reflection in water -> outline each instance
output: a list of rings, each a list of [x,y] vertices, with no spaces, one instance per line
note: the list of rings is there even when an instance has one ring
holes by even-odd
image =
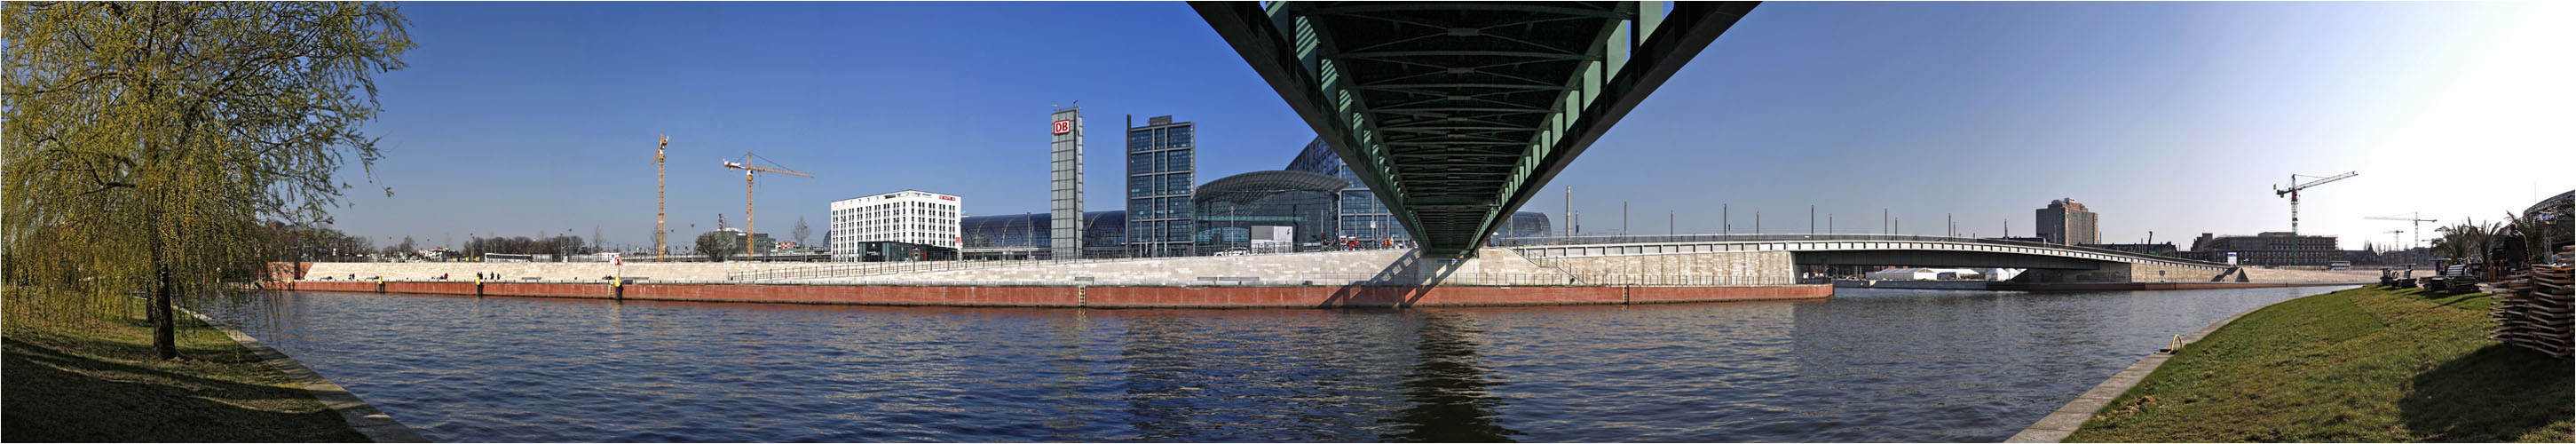
[[[1435,312],[1414,316],[1417,327],[1415,350],[1418,360],[1403,382],[1406,398],[1412,404],[1386,421],[1400,425],[1400,429],[1383,435],[1383,439],[1396,442],[1513,442],[1510,437],[1523,434],[1497,424],[1498,412],[1505,404],[1488,390],[1501,384],[1487,380],[1488,370],[1479,362],[1472,321],[1453,313]]]
[[[2000,441],[2178,334],[2255,306],[2330,288],[2067,294],[1848,290],[1825,302],[1407,310],[1143,310],[985,309],[639,302],[282,292],[198,307],[289,354],[437,442],[682,441],[1213,441],[1217,442],[1498,441]]]
[[[1121,354],[1128,367],[1125,373],[1123,401],[1127,404],[1129,415],[1140,420],[1136,426],[1143,439],[1166,440],[1190,435],[1194,417],[1208,413],[1187,403],[1195,391],[1204,391],[1207,387],[1197,385],[1199,372],[1222,371],[1222,364],[1194,355],[1203,345],[1193,343],[1194,334],[1184,320],[1167,317],[1132,319],[1123,331],[1127,343]],[[1211,368],[1194,368],[1203,365]]]

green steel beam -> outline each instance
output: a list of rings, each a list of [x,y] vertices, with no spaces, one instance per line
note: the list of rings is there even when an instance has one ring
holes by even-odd
[[[1576,156],[1758,2],[1677,3],[1643,2],[1524,3],[1510,2],[1271,2],[1192,2],[1193,7],[1349,165],[1423,245],[1427,256],[1471,256],[1478,244]]]

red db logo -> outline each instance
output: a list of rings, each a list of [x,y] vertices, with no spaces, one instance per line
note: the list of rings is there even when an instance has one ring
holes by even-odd
[[[1057,120],[1053,122],[1052,133],[1058,135],[1071,133],[1072,129],[1072,125],[1071,120],[1067,119],[1068,120]]]

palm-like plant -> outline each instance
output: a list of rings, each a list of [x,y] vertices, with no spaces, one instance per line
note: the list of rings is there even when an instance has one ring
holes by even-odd
[[[2456,259],[2484,259],[2496,231],[2502,225],[2495,223],[2478,223],[2471,219],[2455,225],[2440,227],[2436,230],[2441,236],[2435,239],[2430,248],[2437,256]]]

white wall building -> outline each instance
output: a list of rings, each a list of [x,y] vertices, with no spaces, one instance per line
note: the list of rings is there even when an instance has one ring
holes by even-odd
[[[962,200],[957,196],[911,190],[905,190],[830,202],[831,227],[829,244],[834,261],[859,261],[859,242],[889,241],[953,248],[959,248]]]

